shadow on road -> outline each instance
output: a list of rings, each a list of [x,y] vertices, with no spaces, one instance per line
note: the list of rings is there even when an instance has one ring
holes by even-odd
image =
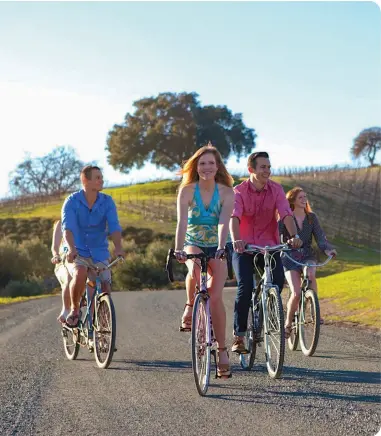
[[[284,406],[288,407],[292,403],[293,407],[310,408],[325,408],[329,409],[332,405],[322,406],[320,399],[336,401],[341,399],[345,402],[372,403],[378,404],[381,398],[377,387],[381,381],[379,372],[371,372],[336,370],[321,370],[291,367],[284,367],[282,379],[272,381],[274,388],[270,390],[268,382],[265,383],[263,388],[253,390],[252,387],[234,384],[213,385],[221,390],[229,390],[229,393],[207,395],[213,398],[229,401],[263,404],[279,404],[279,398],[284,398]],[[257,368],[257,373],[263,371],[263,375],[267,378],[264,368]],[[371,390],[369,384],[374,385],[372,392],[366,393],[360,391]],[[298,404],[298,397],[304,403]],[[304,404],[307,398],[309,404]],[[294,381],[290,386],[289,381]],[[295,382],[299,382],[295,387]],[[352,384],[356,382],[357,386]]]
[[[284,367],[283,372],[283,380],[290,380],[300,378],[307,380],[317,380],[326,382],[345,383],[380,384],[381,381],[380,372],[373,372],[345,370],[329,370],[315,369],[291,367]]]
[[[117,359],[113,359],[113,365],[107,370],[114,370],[137,371],[153,371],[155,372],[160,371],[167,372],[183,370],[189,371],[192,369],[192,365],[190,361],[167,361],[159,360],[141,361],[135,360]]]
[[[310,387],[302,390],[293,391],[273,390],[264,389],[260,391],[256,390],[249,390],[239,386],[226,385],[226,386],[219,385],[214,387],[221,389],[226,389],[230,391],[227,393],[213,394],[213,385],[209,391],[208,397],[226,401],[230,401],[242,403],[265,404],[272,404],[289,409],[291,403],[293,408],[314,409],[332,409],[332,403],[322,404],[321,399],[334,401],[343,400],[342,406],[347,408],[348,402],[369,403],[379,404],[381,396],[377,395],[354,394],[348,393],[335,393],[310,389]],[[238,389],[241,393],[235,393]],[[308,404],[305,403],[307,398]],[[316,406],[314,403],[316,400]]]
[[[376,355],[370,355],[365,353],[363,354],[356,354],[348,352],[344,352],[336,351],[332,352],[328,351],[319,351],[312,357],[316,358],[335,359],[342,360],[359,361],[376,362],[380,362],[381,356],[380,354]]]

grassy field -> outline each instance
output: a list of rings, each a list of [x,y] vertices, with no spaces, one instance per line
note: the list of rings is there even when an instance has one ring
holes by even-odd
[[[333,223],[342,228],[347,227],[347,234],[335,230],[336,238],[331,241],[338,250],[338,258],[318,271],[319,293],[322,303],[329,302],[331,309],[325,318],[335,321],[342,320],[380,327],[380,258],[379,245],[372,245],[377,249],[369,249],[368,243],[357,243],[344,237],[355,235],[362,229],[372,230],[368,224],[374,222],[374,217],[377,212],[378,202],[374,204],[375,194],[364,200],[368,215],[367,221],[349,222],[347,218],[343,220],[343,211],[339,216],[337,210],[346,208],[348,217],[354,214],[353,207],[358,209],[363,193],[369,193],[369,183],[374,186],[376,171],[363,171],[356,172],[320,174],[308,176],[281,176],[272,177],[287,191],[300,182],[306,184],[314,208],[322,222],[324,230]],[[112,196],[118,207],[119,218],[124,229],[129,226],[141,229],[150,229],[157,233],[174,235],[176,224],[176,194],[179,181],[165,180],[114,188],[108,188],[103,191]],[[46,229],[46,221],[59,218],[64,197],[57,201],[16,206],[11,204],[0,208],[0,236],[10,233],[23,235],[23,227],[28,230],[28,226],[19,222],[10,224],[5,221],[15,217],[17,221],[42,219],[40,224],[33,223],[37,233],[42,228],[45,233],[51,231]],[[356,202],[350,203],[352,197],[348,195],[354,180],[357,184]],[[340,203],[339,196],[347,198],[347,203]],[[236,178],[236,183],[243,179]],[[367,210],[372,207],[372,214]],[[7,302],[2,299],[0,304]],[[376,241],[378,236],[373,237]],[[326,200],[325,196],[331,200]]]
[[[325,303],[322,316],[329,321],[350,322],[381,328],[380,295],[381,272],[380,265],[374,265],[360,268],[351,271],[347,271],[318,279],[319,293],[319,298]]]
[[[58,295],[56,294],[46,294],[42,295],[29,297],[13,297],[15,298],[9,297],[0,297],[0,305],[3,304],[7,304],[16,303],[28,300],[37,299],[48,297],[55,295]]]

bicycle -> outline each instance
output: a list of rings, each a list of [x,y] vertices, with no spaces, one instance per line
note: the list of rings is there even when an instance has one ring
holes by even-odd
[[[78,326],[72,328],[65,324],[62,327],[62,332],[65,354],[69,360],[74,360],[77,358],[80,346],[88,348],[90,352],[94,352],[95,359],[99,368],[106,369],[110,364],[115,350],[116,330],[116,318],[114,305],[110,294],[102,292],[102,286],[100,276],[101,272],[106,269],[110,269],[116,264],[125,259],[119,255],[115,260],[101,269],[87,263],[85,265],[96,273],[95,283],[88,280],[86,285],[86,289],[81,299],[80,310],[80,316]],[[90,295],[88,283],[94,290]]]
[[[193,373],[197,390],[200,396],[205,396],[209,386],[210,381],[211,363],[211,358],[213,355],[215,366],[215,378],[218,378],[217,373],[217,348],[216,341],[213,330],[210,309],[209,295],[207,287],[207,268],[208,260],[215,258],[206,255],[205,253],[200,253],[196,254],[188,254],[186,259],[199,259],[201,262],[201,280],[200,287],[196,286],[196,293],[193,305],[191,331],[192,365]],[[172,260],[177,259],[172,248],[168,252],[166,263],[166,269],[170,283],[174,281],[172,266]]]
[[[298,309],[295,313],[290,336],[288,339],[288,346],[291,351],[296,351],[299,341],[303,354],[306,356],[312,356],[315,352],[317,347],[320,334],[320,307],[318,297],[315,291],[309,288],[310,284],[310,281],[308,277],[308,267],[321,267],[325,265],[331,260],[333,256],[328,256],[324,263],[316,264],[308,263],[304,264],[297,261],[285,253],[286,256],[295,263],[303,267],[303,273],[301,289],[301,297],[299,303]],[[290,290],[289,296],[290,298],[291,292]]]
[[[258,269],[255,264],[256,255],[254,257],[253,262],[261,279],[257,285],[255,272],[253,278],[254,283],[251,302],[249,307],[248,322],[245,341],[246,352],[240,354],[240,363],[242,368],[246,370],[251,370],[254,364],[257,348],[264,342],[266,365],[268,373],[271,378],[279,378],[282,372],[284,359],[285,347],[284,318],[283,307],[279,289],[271,280],[271,262],[273,253],[280,251],[292,250],[288,244],[284,244],[263,247],[249,244],[246,247],[245,252],[250,253],[264,254],[264,270],[263,275]]]

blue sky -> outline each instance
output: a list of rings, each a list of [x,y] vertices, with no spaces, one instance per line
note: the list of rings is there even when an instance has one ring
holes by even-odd
[[[0,2],[0,142],[3,152],[0,162],[0,196],[6,196],[8,188],[8,173],[22,161],[26,152],[41,157],[57,145],[71,145],[76,149],[79,157],[86,162],[95,160],[104,167],[106,179],[112,184],[167,176],[167,172],[148,166],[142,171],[134,171],[128,176],[117,173],[107,165],[105,143],[108,131],[116,123],[120,123],[131,109],[133,101],[165,91],[196,91],[204,104],[225,104],[235,112],[241,112],[247,126],[255,128],[258,135],[257,148],[270,151],[273,168],[351,163],[349,152],[354,137],[364,128],[381,124],[381,14],[378,5],[370,2],[97,2],[27,3],[17,2]],[[231,158],[228,165],[231,171],[244,171],[245,165]]]

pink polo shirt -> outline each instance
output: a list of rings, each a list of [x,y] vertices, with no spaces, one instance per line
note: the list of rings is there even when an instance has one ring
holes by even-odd
[[[278,212],[281,220],[292,213],[288,200],[286,198],[283,188],[279,183],[269,180],[261,191],[257,191],[249,179],[234,187],[235,198],[232,216],[240,219],[240,235],[241,239],[250,244],[254,244],[262,246],[267,245],[275,245],[280,243],[280,239],[276,212]]]

